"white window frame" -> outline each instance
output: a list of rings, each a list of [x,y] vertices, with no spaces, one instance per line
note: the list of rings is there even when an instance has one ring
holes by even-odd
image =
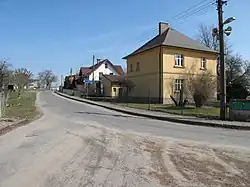
[[[206,70],[207,68],[207,59],[204,57],[202,57],[201,60],[201,69]]]
[[[175,57],[175,67],[184,67],[184,55],[182,54],[176,54]]]
[[[184,79],[175,79],[174,88],[175,91],[179,92],[181,89],[182,88],[184,87]]]

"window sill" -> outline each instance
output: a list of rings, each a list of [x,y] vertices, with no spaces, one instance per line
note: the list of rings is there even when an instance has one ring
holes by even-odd
[[[186,67],[182,66],[176,66],[175,64],[174,68],[180,68],[184,69]]]
[[[204,70],[203,71],[207,70],[207,68],[200,68],[200,70]]]

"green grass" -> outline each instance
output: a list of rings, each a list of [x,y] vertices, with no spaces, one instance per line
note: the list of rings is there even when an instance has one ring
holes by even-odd
[[[22,91],[20,95],[20,98],[18,98],[18,93],[16,92],[10,92],[9,98],[7,102],[7,105],[9,106],[6,107],[4,117],[8,118],[27,119],[29,120],[32,119],[38,115],[38,110],[37,112],[35,104],[36,98],[36,92]]]
[[[192,106],[187,106],[182,109],[173,105],[155,104],[143,104],[131,103],[127,103],[125,104],[121,104],[121,105],[130,107],[135,108],[149,110],[163,112],[174,114],[184,115],[188,116],[207,117],[218,117],[219,115],[220,109],[216,107],[210,107],[196,108]]]

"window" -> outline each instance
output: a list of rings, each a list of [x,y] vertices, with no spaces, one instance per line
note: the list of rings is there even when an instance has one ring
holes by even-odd
[[[184,82],[184,80],[182,79],[176,79],[175,82],[175,86],[174,84],[175,88],[175,91],[179,91],[183,88]]]
[[[108,66],[108,63],[105,63],[105,67],[107,70]]]
[[[130,72],[133,72],[133,64],[130,64]]]
[[[113,91],[116,92],[116,88],[113,88]]]
[[[100,81],[103,75],[103,73],[101,72],[99,72],[99,79]]]
[[[136,71],[140,71],[140,66],[139,62],[137,62],[136,67]]]
[[[175,66],[178,67],[183,67],[184,65],[183,60],[184,62],[184,56],[181,54],[176,54],[175,57]]]
[[[201,60],[201,69],[206,69],[207,67],[206,58],[202,57]]]

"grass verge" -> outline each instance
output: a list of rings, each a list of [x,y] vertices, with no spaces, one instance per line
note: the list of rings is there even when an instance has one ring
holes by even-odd
[[[134,108],[148,110],[162,112],[173,114],[184,115],[188,116],[205,117],[210,118],[208,117],[214,118],[219,117],[220,109],[216,107],[208,107],[198,108],[191,106],[187,106],[183,108],[177,107],[173,105],[155,104],[147,104],[129,103],[123,104],[125,103],[121,104],[118,105],[120,105],[129,107]]]
[[[7,102],[7,107],[6,107],[4,116],[5,118],[24,119],[31,120],[35,118],[39,113],[36,109],[35,103],[36,99],[36,92],[22,91],[19,98],[17,92],[10,92],[8,101]]]

